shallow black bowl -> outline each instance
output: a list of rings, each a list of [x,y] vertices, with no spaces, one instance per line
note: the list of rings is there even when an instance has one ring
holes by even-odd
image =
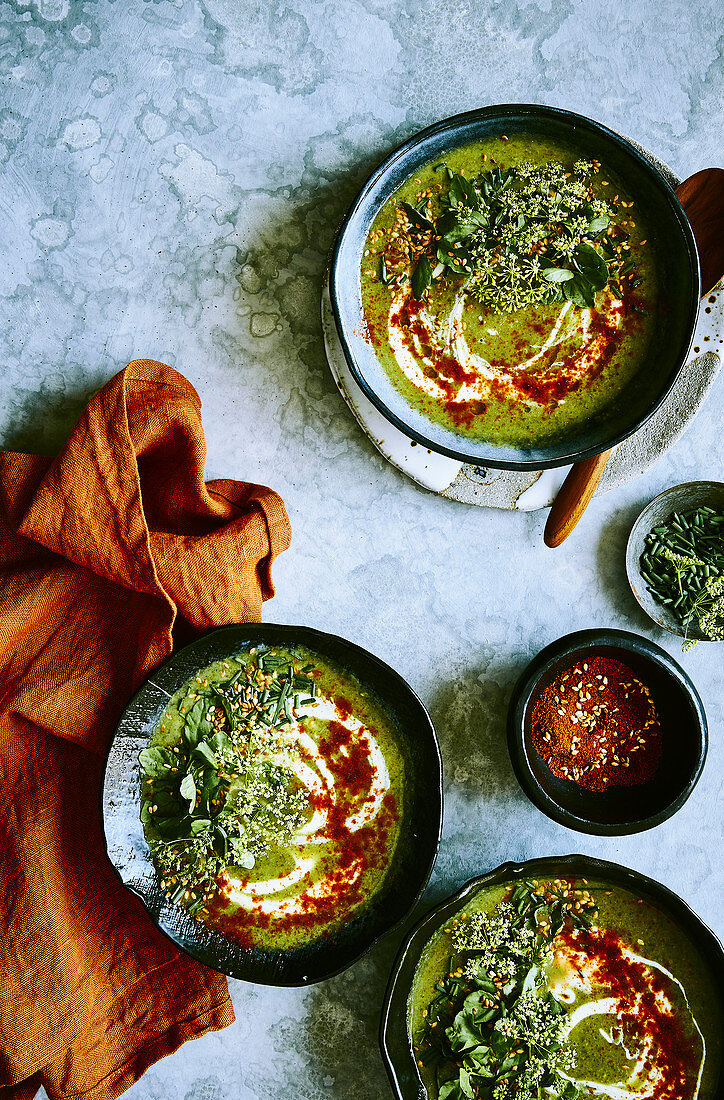
[[[698,256],[692,230],[676,195],[657,166],[625,138],[598,123],[568,111],[532,104],[510,104],[486,107],[448,118],[420,132],[393,152],[368,179],[346,215],[335,244],[330,271],[330,295],[340,340],[352,375],[364,393],[391,423],[417,442],[460,461],[499,468],[536,469],[563,465],[604,451],[632,434],[652,416],[670,391],[688,355],[697,318],[700,286]],[[360,286],[360,265],[368,232],[383,203],[420,167],[462,145],[486,137],[519,133],[573,144],[583,157],[596,158],[623,184],[647,220],[664,302],[649,353],[636,375],[602,412],[560,439],[527,448],[471,440],[432,421],[411,406],[391,382],[366,337]]]
[[[264,624],[241,624],[216,629],[182,649],[161,666],[131,699],[121,718],[107,756],[102,795],[103,824],[107,854],[125,886],[137,894],[159,928],[189,954],[208,965],[231,976],[258,983],[282,986],[306,985],[326,979],[348,967],[408,914],[425,889],[437,854],[442,821],[442,774],[439,747],[429,714],[413,690],[393,669],[360,647],[341,638],[306,627]],[[264,950],[244,948],[190,917],[183,908],[165,900],[140,819],[140,774],[137,754],[145,747],[171,695],[200,668],[256,645],[303,645],[349,670],[381,703],[397,729],[407,775],[400,836],[392,866],[380,890],[359,915],[326,938],[297,949]]]
[[[430,938],[466,904],[480,888],[531,877],[542,878],[574,876],[593,878],[632,890],[670,917],[692,942],[706,963],[719,996],[720,1008],[724,1014],[724,949],[716,936],[681,898],[661,884],[635,871],[614,863],[582,855],[537,858],[521,863],[506,863],[492,871],[470,881],[459,891],[430,911],[409,933],[399,952],[388,983],[380,1028],[380,1043],[383,1059],[397,1100],[426,1100],[427,1094],[420,1081],[408,1033],[407,1006],[415,971],[423,951]],[[712,1096],[720,1096],[724,1087],[724,1073],[720,1072],[720,1078]]]
[[[708,746],[707,720],[702,702],[690,678],[669,654],[651,641],[633,633],[613,629],[580,631],[561,638],[541,651],[522,674],[513,691],[508,713],[508,746],[515,773],[526,794],[547,816],[571,829],[598,835],[626,835],[654,827],[673,815],[688,798],[702,773]],[[608,656],[626,663],[650,688],[662,725],[663,749],[660,765],[651,782],[639,786],[612,788],[599,793],[585,790],[573,782],[555,777],[532,745],[531,714],[536,696],[573,660],[595,655]]]

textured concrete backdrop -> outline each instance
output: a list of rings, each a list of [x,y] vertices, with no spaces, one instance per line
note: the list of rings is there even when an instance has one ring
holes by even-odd
[[[156,357],[177,366],[201,391],[209,450],[208,473],[268,482],[285,495],[294,528],[294,543],[275,569],[278,593],[265,619],[305,623],[347,635],[398,667],[428,702],[439,730],[448,782],[444,838],[427,901],[506,859],[583,850],[635,866],[680,891],[721,934],[723,721],[721,648],[700,646],[680,659],[700,688],[710,716],[712,746],[704,777],[689,803],[672,821],[641,837],[609,841],[579,836],[549,822],[525,800],[514,779],[504,745],[504,715],[510,688],[522,665],[544,644],[570,629],[607,624],[641,631],[680,657],[679,646],[644,619],[624,583],[623,550],[630,523],[649,497],[679,480],[722,476],[721,417],[724,377],[686,438],[650,474],[594,503],[573,538],[554,554],[541,544],[543,516],[483,511],[425,494],[381,461],[342,402],[324,365],[318,303],[325,259],[340,215],[369,170],[396,144],[433,119],[495,101],[539,101],[584,112],[640,140],[682,176],[724,160],[724,73],[721,54],[724,14],[720,1],[529,0],[493,2],[401,0],[159,0],[21,0],[0,5],[0,218],[2,314],[0,444],[50,453],[58,447],[90,393],[132,357]],[[128,1094],[135,1100],[248,1100],[271,1097],[341,1100],[390,1098],[376,1043],[378,1008],[399,935],[393,935],[345,975],[310,990],[277,991],[231,982],[238,1020],[231,1029],[189,1044],[153,1068]]]

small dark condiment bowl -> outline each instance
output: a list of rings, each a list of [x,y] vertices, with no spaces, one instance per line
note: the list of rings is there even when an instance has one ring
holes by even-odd
[[[508,713],[508,746],[514,770],[525,793],[543,813],[564,826],[587,834],[617,836],[643,831],[659,825],[681,808],[695,787],[704,766],[708,743],[707,721],[702,701],[690,678],[669,654],[647,639],[633,633],[612,629],[580,631],[563,637],[542,650],[523,672],[513,691]],[[533,745],[531,716],[538,694],[570,665],[596,656],[608,657],[625,663],[649,689],[662,725],[663,751],[657,771],[649,782],[627,787],[614,787],[595,793],[554,775]]]
[[[368,951],[379,938],[400,923],[423,894],[438,851],[442,821],[442,773],[440,753],[433,725],[422,702],[400,675],[374,655],[347,640],[303,626],[250,623],[232,625],[213,630],[172,655],[133,696],[122,715],[108,751],[102,791],[103,830],[107,854],[124,886],[137,895],[158,927],[188,954],[226,975],[257,983],[278,986],[308,985],[336,975]],[[138,754],[146,746],[170,698],[199,669],[255,646],[304,646],[350,672],[383,707],[395,728],[405,767],[405,793],[398,843],[384,880],[368,902],[339,927],[305,945],[292,948],[245,947],[191,917],[182,906],[167,901],[140,821],[141,783]]]

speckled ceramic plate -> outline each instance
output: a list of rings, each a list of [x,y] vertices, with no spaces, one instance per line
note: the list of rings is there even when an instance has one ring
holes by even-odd
[[[363,393],[387,419],[417,443],[456,460],[500,469],[533,470],[565,465],[605,450],[631,435],[653,415],[671,389],[688,356],[699,308],[699,271],[696,244],[686,216],[665,176],[628,141],[601,124],[571,112],[532,104],[507,104],[483,108],[444,120],[419,133],[390,155],[369,179],[348,212],[338,235],[330,267],[330,295],[338,332],[350,371]],[[658,272],[671,304],[664,322],[658,326],[646,361],[622,392],[613,397],[603,411],[555,440],[525,448],[469,439],[452,429],[431,421],[396,389],[367,338],[359,275],[363,251],[374,217],[399,186],[420,167],[466,143],[490,136],[517,134],[540,135],[573,144],[583,157],[597,157],[623,179],[638,208],[646,211]]]
[[[596,879],[630,889],[665,913],[686,934],[706,962],[719,995],[721,1011],[724,1015],[724,948],[715,935],[683,900],[665,886],[635,871],[614,863],[582,855],[570,855],[536,859],[520,863],[507,863],[470,881],[459,891],[432,909],[409,933],[399,952],[388,984],[380,1027],[380,1044],[385,1064],[396,1100],[427,1100],[427,1093],[420,1081],[408,1031],[408,1002],[415,971],[424,949],[431,937],[484,887],[531,877],[539,878],[577,876]],[[720,1071],[720,1080],[711,1099],[721,1096],[724,1088],[724,1071]]]
[[[419,486],[451,499],[476,506],[528,511],[549,507],[568,472],[567,467],[533,471],[500,470],[458,461],[421,446],[388,421],[366,397],[352,377],[338,337],[328,291],[326,286],[322,296],[322,325],[328,365],[339,391],[364,432],[384,458]],[[705,401],[721,367],[721,352],[724,347],[724,292],[721,288],[711,294],[700,311],[694,338],[693,357],[688,361],[667,398],[647,424],[614,448],[596,492],[606,492],[632,480],[654,465],[686,432]]]
[[[264,624],[239,624],[214,630],[172,655],[135,694],[122,715],[107,756],[102,794],[103,825],[107,854],[125,886],[140,898],[155,923],[181,948],[204,963],[231,976],[258,983],[283,986],[307,985],[330,977],[349,966],[405,917],[425,889],[437,854],[442,822],[442,770],[438,743],[430,717],[414,691],[393,669],[359,646],[341,638],[306,627]],[[191,917],[182,906],[169,904],[163,893],[140,819],[141,781],[138,754],[146,745],[169,699],[199,668],[257,645],[303,645],[347,669],[367,687],[383,705],[396,728],[406,770],[401,831],[391,866],[378,892],[355,918],[324,938],[295,949],[268,950],[244,948]]]

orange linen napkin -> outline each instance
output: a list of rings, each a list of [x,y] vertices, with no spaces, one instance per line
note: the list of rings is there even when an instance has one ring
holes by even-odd
[[[182,376],[165,365],[139,359],[116,376],[92,400],[57,459],[0,452],[0,836],[0,1100],[27,1100],[43,1085],[50,1096],[105,1100],[122,1094],[153,1063],[190,1039],[234,1021],[225,978],[183,954],[155,927],[138,900],[121,886],[103,851],[99,807],[103,755],[123,705],[151,670],[170,654],[179,623],[189,635],[219,624],[259,620],[262,601],[273,595],[270,562],[289,545],[290,526],[280,497],[265,487],[224,480],[203,484],[205,451],[198,394]]]

